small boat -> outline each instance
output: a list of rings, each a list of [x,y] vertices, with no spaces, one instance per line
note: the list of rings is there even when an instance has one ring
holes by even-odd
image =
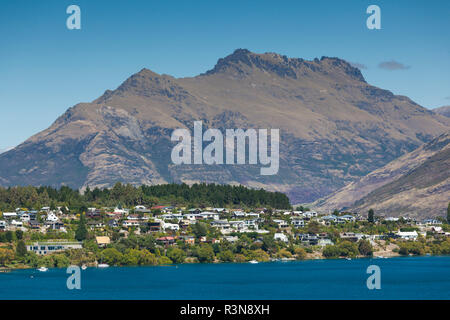
[[[44,267],[39,267],[41,268],[36,269],[41,272],[45,272],[48,271],[48,268]]]
[[[349,260],[353,260],[351,258],[347,257],[344,259]]]
[[[255,260],[251,260],[251,261],[248,262],[252,264],[256,264],[259,262]]]
[[[108,264],[102,263],[98,265],[98,268],[107,268],[110,266]]]
[[[87,268],[87,267],[84,263],[81,267],[82,270],[86,270]]]

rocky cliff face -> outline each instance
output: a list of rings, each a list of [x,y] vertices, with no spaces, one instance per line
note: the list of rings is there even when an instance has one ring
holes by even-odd
[[[317,209],[329,211],[336,209],[345,209],[365,213],[371,208],[375,209],[378,213],[392,216],[407,215],[411,217],[444,216],[450,199],[450,131],[439,136],[428,143],[376,170],[326,197],[315,202],[314,205]]]
[[[78,104],[66,111],[52,126],[32,137],[14,149],[0,155],[0,185],[68,185],[74,187],[110,186],[118,181],[136,184],[153,184],[169,182],[192,182],[240,183],[253,187],[286,192],[294,203],[309,202],[325,196],[427,142],[449,129],[450,120],[425,109],[407,98],[367,84],[360,71],[341,59],[325,57],[311,61],[287,57],[273,53],[258,54],[239,48],[232,54],[218,61],[212,70],[193,78],[175,78],[143,69],[129,78],[115,90],[108,90],[94,102]],[[232,129],[237,128],[280,129],[280,171],[274,176],[259,176],[259,165],[172,165],[170,154],[175,143],[170,141],[171,132],[177,128],[193,129],[193,121],[202,120],[204,128]]]

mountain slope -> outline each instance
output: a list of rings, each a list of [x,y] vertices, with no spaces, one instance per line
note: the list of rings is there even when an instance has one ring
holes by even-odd
[[[448,117],[450,117],[450,106],[441,106],[443,107],[439,107],[432,110],[434,112],[441,115]]]
[[[450,197],[450,132],[441,135],[432,141],[376,170],[362,178],[348,185],[323,199],[316,201],[314,205],[317,209],[326,210],[340,209],[344,208],[365,213],[371,208],[380,213],[388,214],[393,216],[405,214],[409,216],[442,216],[446,211]]]
[[[108,187],[118,181],[140,184],[152,184],[170,182],[208,182],[242,184],[253,187],[262,187],[287,193],[294,202],[309,202],[326,195],[421,145],[450,128],[450,119],[436,114],[418,105],[409,99],[372,86],[366,83],[360,71],[341,59],[324,57],[310,61],[288,57],[273,53],[256,54],[244,49],[239,49],[219,61],[214,68],[199,76],[188,78],[176,78],[143,69],[129,78],[115,90],[108,90],[92,103],[81,103],[71,108],[49,127],[9,152],[0,155],[0,185],[68,185],[74,187]],[[176,166],[171,163],[170,152],[175,143],[170,141],[171,132],[178,127],[192,129],[195,120],[202,120],[204,128],[232,129],[237,128],[280,128],[280,171],[274,176],[259,176],[260,165],[186,165]]]

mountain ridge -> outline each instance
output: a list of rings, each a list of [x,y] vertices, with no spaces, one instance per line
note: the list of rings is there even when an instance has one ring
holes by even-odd
[[[358,69],[341,59],[324,57],[310,61],[271,53],[257,54],[244,49],[238,49],[228,56],[220,59],[212,69],[195,77],[181,78],[158,74],[145,68],[132,75],[114,90],[107,90],[92,102],[78,104],[70,108],[50,126],[14,149],[0,155],[0,185],[33,184],[67,185],[78,188],[111,186],[117,181],[135,184],[152,184],[172,182],[192,183],[201,181],[244,185],[287,193],[293,202],[308,202],[324,196],[427,142],[450,127],[450,120],[425,109],[408,98],[367,84]],[[278,176],[264,177],[258,175],[259,165],[235,166],[216,165],[199,167],[194,165],[176,166],[170,163],[170,153],[174,143],[170,141],[171,131],[178,128],[192,129],[194,121],[203,121],[205,129],[250,128],[280,128],[280,170]]]

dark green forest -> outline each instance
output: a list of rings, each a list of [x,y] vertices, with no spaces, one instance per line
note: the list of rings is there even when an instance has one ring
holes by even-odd
[[[241,186],[236,186],[212,184],[194,184],[190,186],[186,184],[170,184],[149,186],[143,185],[138,187],[128,184],[117,183],[111,188],[96,188],[91,190],[88,186],[83,194],[77,190],[64,186],[57,188],[46,186],[37,187],[31,186],[20,187],[0,188],[0,211],[13,210],[17,208],[38,209],[44,206],[54,207],[59,206],[65,206],[75,210],[81,210],[87,207],[112,206],[120,205],[126,207],[138,205],[152,206],[157,205],[186,206],[190,208],[211,206],[218,207],[245,207],[249,208],[264,207],[287,209],[291,207],[288,197],[282,193],[251,189]]]

